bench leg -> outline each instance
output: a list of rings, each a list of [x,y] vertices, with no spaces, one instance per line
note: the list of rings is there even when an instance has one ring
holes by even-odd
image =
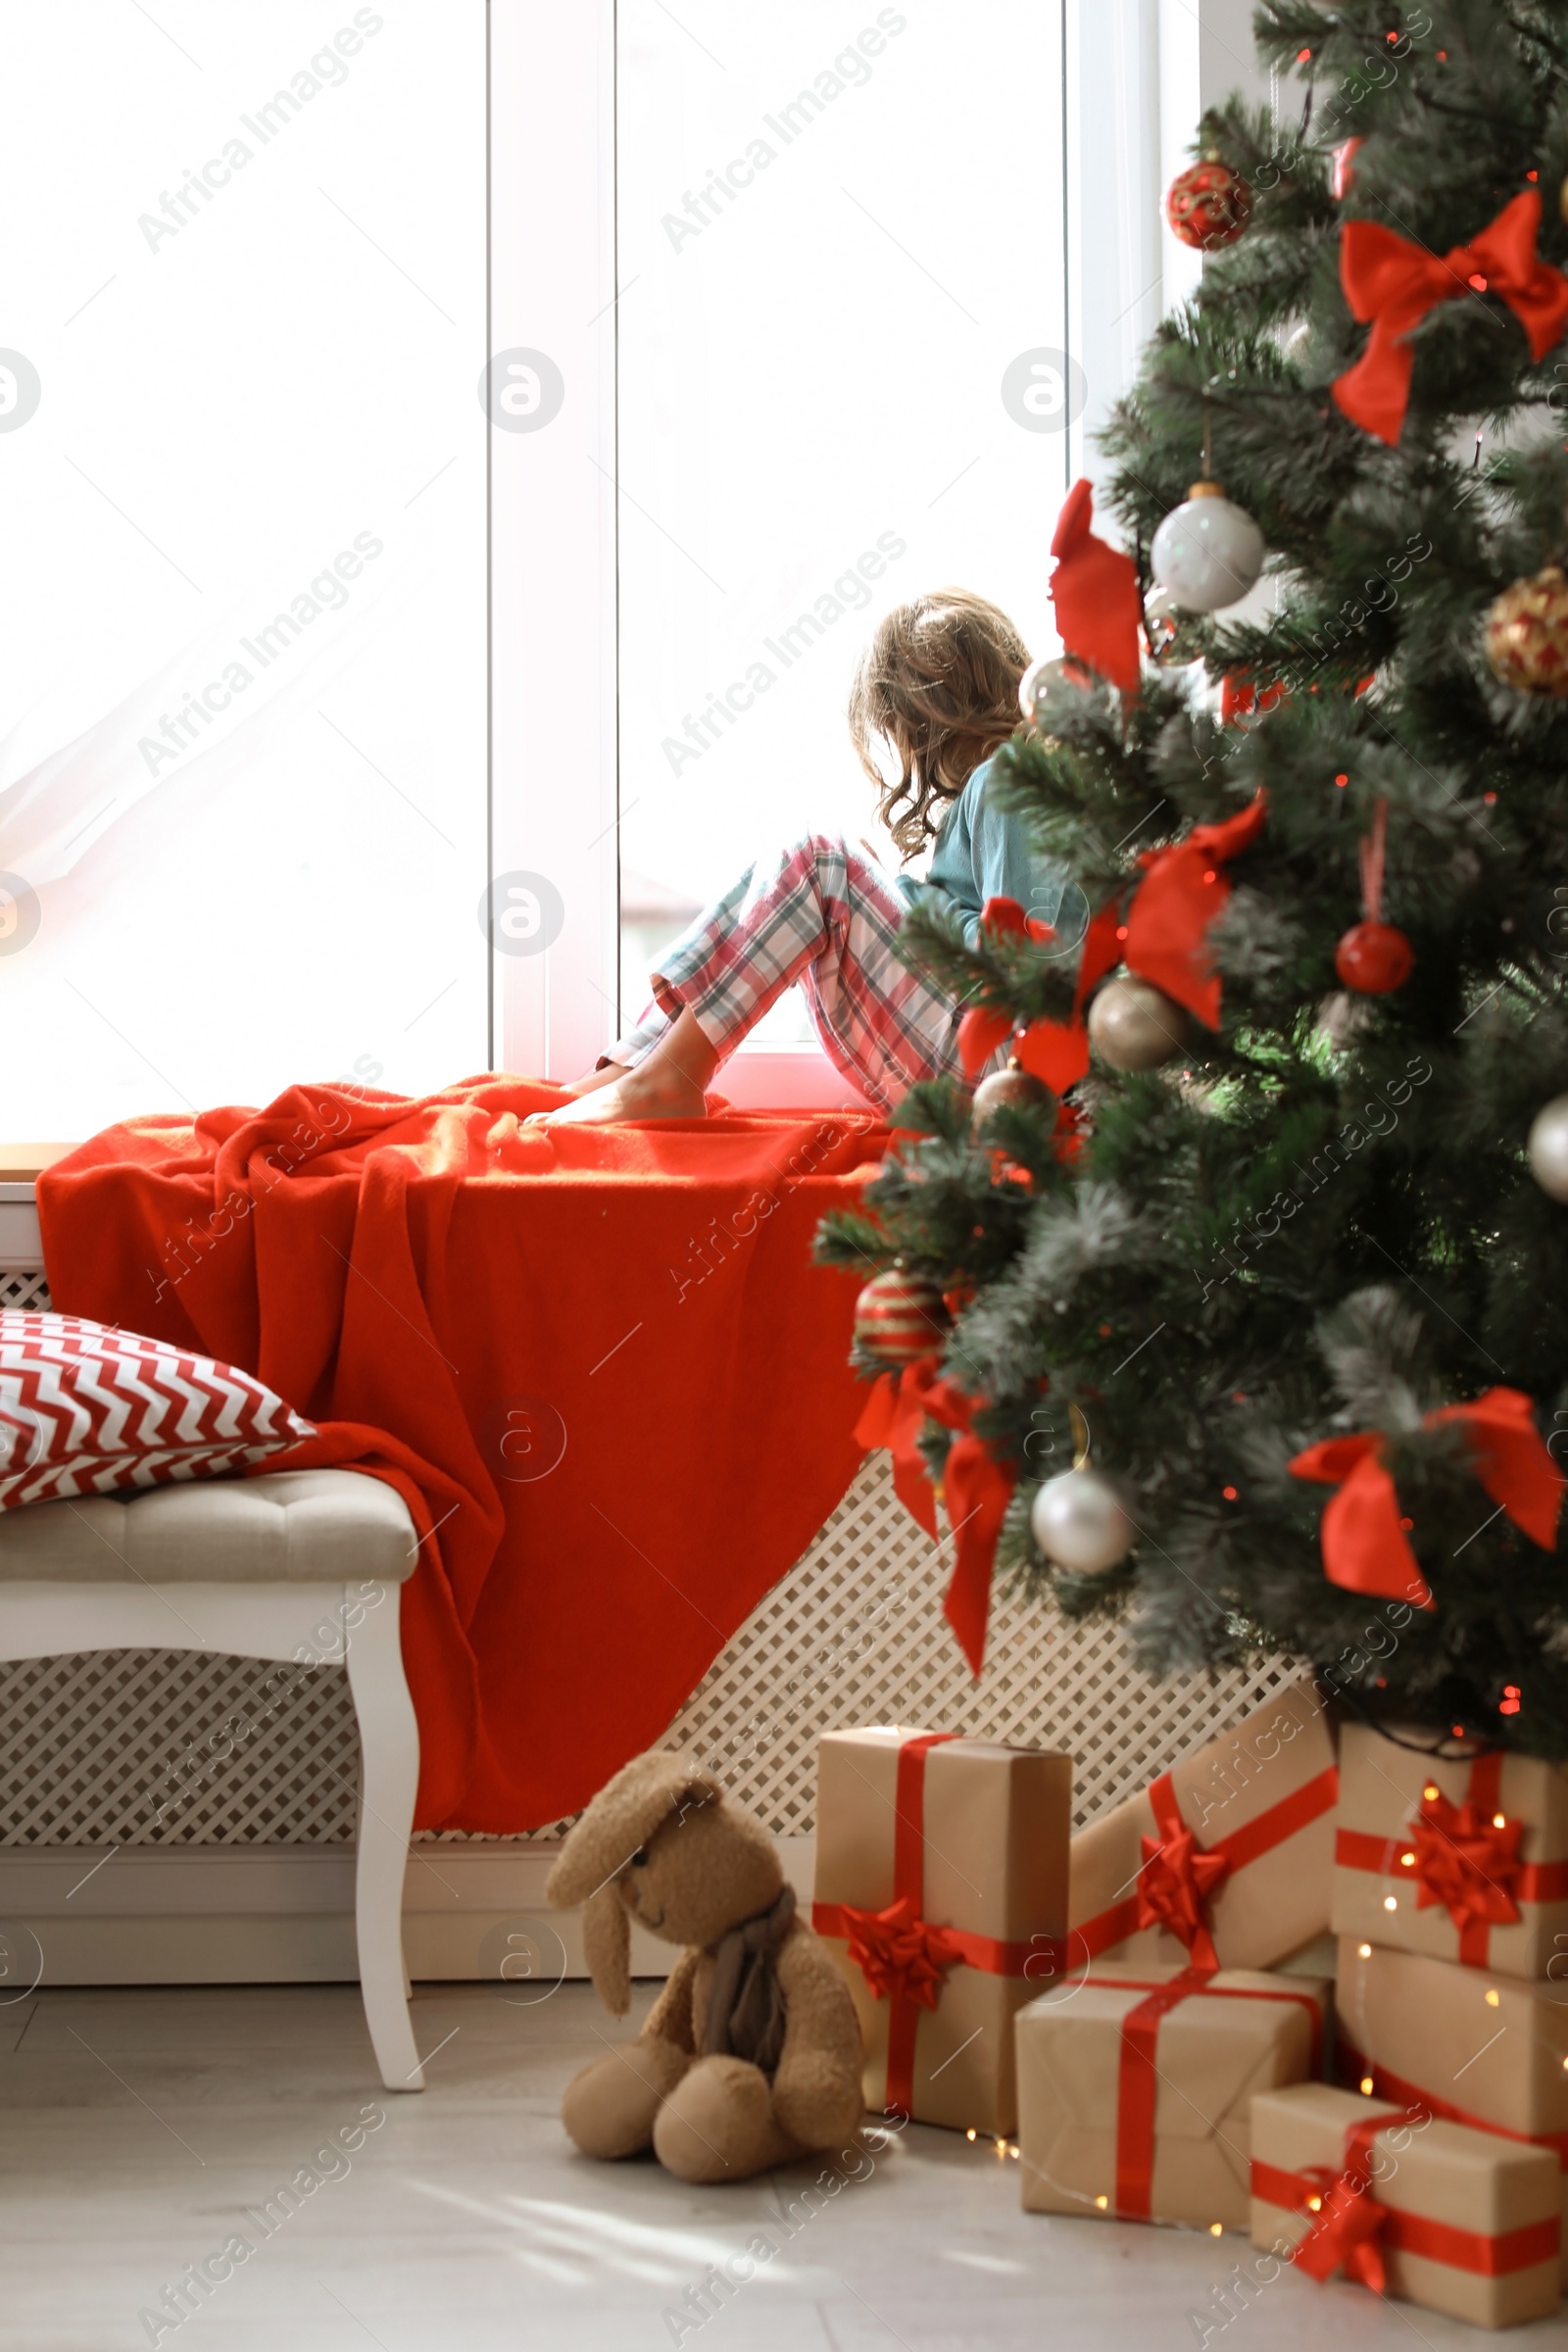
[[[417,1727],[403,1669],[400,1644],[400,1586],[387,1586],[384,1604],[368,1608],[348,1641],[346,1661],[361,1740],[362,1784],[357,1845],[356,1917],[359,1965],[365,2012],[383,2084],[396,2092],[423,2089],[423,2076],[409,2015],[402,1936],[403,1890],[418,1770]],[[363,1597],[364,1585],[351,1589]]]

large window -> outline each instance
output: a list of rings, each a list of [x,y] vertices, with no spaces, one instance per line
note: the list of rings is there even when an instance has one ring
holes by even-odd
[[[0,59],[13,99],[0,172],[12,232],[0,347],[0,989],[8,1140],[73,1139],[124,1114],[266,1098],[293,1079],[350,1074],[413,1093],[486,1066],[572,1076],[641,1008],[649,958],[754,855],[815,825],[881,840],[843,718],[855,658],[882,612],[923,588],[959,582],[1000,602],[1038,652],[1052,649],[1048,542],[1060,497],[1174,283],[1157,193],[1199,108],[1195,11],[1182,0],[159,0],[155,8],[0,0]],[[787,999],[733,1095],[774,1100],[802,1008]]]
[[[485,628],[486,428],[477,389],[485,345],[485,10],[465,0],[162,0],[155,9],[10,0],[0,13],[8,105],[0,176],[8,233],[0,384],[0,1003],[8,1137],[74,1138],[124,1114],[266,1098],[294,1078],[354,1074],[412,1092],[484,1065],[487,1054]]]
[[[894,861],[846,731],[845,707],[857,654],[883,612],[925,588],[959,582],[1002,604],[1033,643],[1050,640],[1045,551],[1063,489],[1073,372],[1066,361],[1059,9],[1033,0],[988,0],[985,7],[805,0],[782,10],[744,0],[623,0],[618,13],[618,336],[621,996],[630,1011],[644,1002],[648,954],[760,852],[814,827],[866,837]],[[759,1045],[810,1037],[800,997],[788,997],[761,1027]]]

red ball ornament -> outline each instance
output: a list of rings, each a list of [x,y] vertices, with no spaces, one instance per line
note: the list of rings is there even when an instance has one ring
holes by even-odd
[[[939,1283],[932,1277],[893,1268],[874,1276],[858,1297],[855,1312],[855,1341],[859,1350],[879,1363],[899,1366],[930,1353],[945,1342],[952,1323]]]
[[[1396,927],[1376,920],[1359,922],[1344,935],[1336,950],[1335,966],[1340,979],[1349,989],[1368,996],[1392,992],[1404,984],[1414,966],[1414,955],[1406,936]]]
[[[1187,246],[1207,252],[1217,251],[1238,239],[1248,225],[1253,201],[1250,188],[1242,176],[1213,154],[1177,174],[1166,197],[1166,216],[1174,234]]]

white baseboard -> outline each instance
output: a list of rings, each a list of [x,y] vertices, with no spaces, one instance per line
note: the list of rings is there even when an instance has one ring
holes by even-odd
[[[13,1955],[10,1973],[41,1967],[43,1985],[327,1982],[357,1980],[353,1917],[354,1848],[348,1845],[0,1847],[0,1934]],[[522,1990],[584,1975],[578,1912],[551,1912],[542,1889],[558,1845],[421,1842],[411,1846],[404,1897],[405,1956],[411,1979],[429,1981],[503,1979]],[[797,1837],[776,1840],[785,1871],[803,1904],[809,1904],[815,1838]],[[631,1961],[635,1976],[664,1976],[673,1948],[634,1929]]]
[[[44,1264],[41,1236],[32,1184],[28,1182],[0,1182],[0,1269],[19,1272],[43,1272]]]

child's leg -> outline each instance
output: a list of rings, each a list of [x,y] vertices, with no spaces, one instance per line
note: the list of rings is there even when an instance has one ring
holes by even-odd
[[[811,836],[767,864],[755,866],[663,956],[652,981],[659,1008],[611,1050],[610,1060],[626,1071],[548,1117],[571,1122],[700,1114],[702,1091],[720,1062],[788,987],[801,981],[824,1049],[839,1069],[883,1107],[891,1107],[916,1079],[957,1069],[956,1009],[897,960],[893,945],[906,909],[904,900],[875,862],[836,837]]]

